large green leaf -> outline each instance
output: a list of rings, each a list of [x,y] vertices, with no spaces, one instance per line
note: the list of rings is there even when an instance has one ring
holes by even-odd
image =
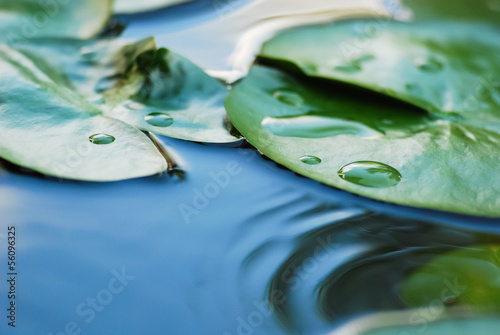
[[[101,30],[107,22],[111,14],[112,0],[91,0],[79,1],[57,0],[48,1],[30,0],[1,0],[0,6],[0,42],[29,39],[42,36],[59,37],[88,38],[93,36]]]
[[[114,3],[113,11],[118,14],[129,14],[149,11],[156,10],[161,8],[183,3],[189,2],[194,0],[148,0],[144,1],[130,0],[115,0]]]
[[[369,197],[400,204],[483,216],[500,217],[500,179],[494,177],[498,165],[498,148],[500,136],[497,132],[473,125],[465,120],[440,113],[429,113],[370,92],[323,80],[309,80],[302,76],[300,80],[277,70],[258,66],[251,69],[249,76],[234,88],[226,100],[226,108],[233,124],[258,149],[273,160],[299,173],[327,184]],[[498,130],[498,120],[488,125]],[[382,163],[378,165],[363,163],[367,161]],[[357,164],[342,168],[354,162],[362,162]]]
[[[437,257],[431,262],[416,270],[400,285],[399,292],[402,299],[409,307],[423,307],[431,305],[434,301],[441,301],[443,305],[454,306],[458,305],[465,306],[477,312],[491,313],[500,311],[500,245],[486,245],[456,250]]]
[[[264,44],[260,56],[276,62],[290,62],[297,65],[307,75],[335,80],[359,86],[400,99],[430,111],[461,115],[476,122],[494,122],[500,114],[500,63],[497,58],[500,53],[500,28],[492,25],[464,22],[458,23],[448,22],[404,23],[373,19],[296,28],[282,33]]]
[[[0,49],[0,157],[22,166],[28,167],[39,172],[63,178],[97,181],[110,181],[151,175],[167,170],[167,163],[146,135],[135,128],[121,121],[102,116],[99,109],[88,102],[70,88],[55,82],[39,70],[32,61],[8,46],[2,45]]]
[[[228,91],[223,85],[185,58],[164,48],[157,50],[153,37],[132,44],[122,40],[87,41],[56,39],[43,39],[15,43],[11,46],[30,59],[48,76],[57,84],[69,87],[101,107],[105,116],[119,119],[143,130],[180,139],[204,142],[222,143],[238,141],[239,135],[231,135],[232,126],[228,120],[223,104]]]

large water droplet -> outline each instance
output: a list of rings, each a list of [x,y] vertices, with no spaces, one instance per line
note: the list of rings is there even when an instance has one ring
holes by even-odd
[[[416,67],[422,71],[427,72],[436,72],[440,71],[443,67],[443,64],[439,61],[433,58],[424,57],[420,57],[415,59],[414,63]]]
[[[144,117],[145,121],[151,125],[158,127],[167,127],[173,124],[174,120],[171,116],[165,113],[151,113],[147,115]]]
[[[317,165],[321,163],[322,161],[321,159],[315,156],[309,155],[307,155],[300,158],[301,162],[302,162],[308,165]]]
[[[371,161],[359,161],[348,164],[341,168],[338,172],[339,177],[351,183],[367,187],[376,188],[382,188],[394,186],[400,182],[402,177],[399,171],[388,165],[382,163]]]
[[[115,138],[113,136],[101,133],[99,133],[97,134],[91,135],[89,138],[90,142],[94,144],[101,145],[113,143],[115,140]]]
[[[273,96],[278,100],[283,103],[296,107],[300,106],[304,103],[304,99],[297,93],[292,91],[282,90],[278,90],[274,92]]]
[[[318,116],[302,116],[278,118],[268,117],[262,121],[262,127],[277,136],[289,137],[312,138],[322,138],[343,135],[354,135],[365,138],[381,137],[380,133],[358,122],[333,118]]]

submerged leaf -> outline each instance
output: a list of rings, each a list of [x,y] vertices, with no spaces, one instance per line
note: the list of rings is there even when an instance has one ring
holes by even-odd
[[[112,0],[63,1],[59,0],[55,1],[21,0],[1,0],[0,5],[0,42],[31,39],[37,37],[59,37],[88,38],[93,36],[99,32],[106,24],[111,14]]]
[[[194,141],[219,143],[239,141],[239,137],[231,134],[231,125],[227,121],[227,116],[222,102],[227,94],[227,89],[223,85],[185,58],[164,48],[156,49],[154,38],[149,38],[132,44],[124,40],[84,41],[78,40],[44,39],[15,43],[11,46],[30,59],[48,76],[56,83],[76,91],[95,104],[99,105],[105,116],[119,119],[143,130],[172,137]]]
[[[145,1],[129,0],[115,0],[114,3],[113,12],[117,14],[130,14],[142,12],[151,11],[174,5],[194,1],[192,0],[149,0]]]
[[[307,75],[334,80],[366,88],[407,102],[430,111],[457,115],[480,125],[496,121],[500,115],[500,63],[497,58],[500,53],[500,27],[474,22],[435,22],[413,23],[392,22],[373,19],[297,28],[282,33],[265,44],[261,52],[261,57],[276,62],[294,63]]]
[[[27,167],[42,173],[70,179],[96,181],[111,181],[146,176],[162,172],[167,169],[166,161],[145,134],[128,124],[102,116],[100,110],[88,102],[75,92],[42,73],[32,61],[4,44],[0,49],[0,157],[19,165]]]
[[[298,79],[278,70],[257,66],[251,69],[249,76],[233,89],[226,100],[226,108],[233,124],[248,140],[264,154],[279,163],[299,173],[327,184],[369,197],[399,204],[484,216],[500,217],[500,178],[493,178],[499,161],[497,155],[500,136],[497,132],[470,124],[467,120],[438,113],[428,113],[424,111],[377,94],[324,80]],[[497,120],[487,126],[498,130],[499,124]]]

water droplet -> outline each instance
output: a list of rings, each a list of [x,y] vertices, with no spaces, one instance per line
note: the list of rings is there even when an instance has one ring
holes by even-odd
[[[367,187],[376,188],[383,188],[397,185],[401,180],[402,176],[397,170],[390,166],[382,163],[370,161],[359,161],[348,164],[341,168],[338,172],[339,177],[351,183]]]
[[[140,103],[133,101],[132,101],[128,103],[127,102],[126,107],[132,110],[140,110],[144,109],[144,105],[143,105]]]
[[[347,64],[345,65],[339,65],[334,67],[334,70],[341,72],[348,73],[356,73],[361,71],[362,69],[360,65],[358,64]]]
[[[321,159],[315,156],[309,155],[307,155],[300,158],[300,160],[304,163],[310,165],[317,165],[321,163],[322,161]]]
[[[289,137],[312,138],[322,138],[343,135],[354,135],[365,138],[381,137],[380,133],[358,122],[327,117],[319,116],[306,116],[285,117],[281,118],[266,117],[261,123],[262,127],[277,136]]]
[[[158,127],[167,127],[173,124],[174,120],[171,116],[165,113],[151,113],[147,115],[144,117],[145,121],[151,125]]]
[[[273,96],[278,100],[283,103],[296,107],[300,106],[304,103],[304,99],[297,93],[292,91],[282,90],[278,90],[274,92]]]
[[[95,134],[89,137],[90,142],[94,144],[101,145],[113,143],[115,140],[115,138],[113,136],[101,133],[97,134]]]
[[[437,72],[441,70],[443,68],[443,64],[439,61],[433,58],[430,58],[420,57],[415,59],[414,63],[416,67],[422,71],[427,72]]]

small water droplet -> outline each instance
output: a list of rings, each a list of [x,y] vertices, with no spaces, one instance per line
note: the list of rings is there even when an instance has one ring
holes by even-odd
[[[143,110],[145,106],[140,103],[133,101],[132,101],[128,103],[127,102],[126,107],[132,110]]]
[[[283,103],[296,107],[300,106],[304,103],[304,99],[297,93],[292,91],[282,90],[278,90],[274,92],[273,96],[278,100]]]
[[[302,162],[309,165],[317,165],[321,163],[322,161],[321,159],[315,156],[309,155],[307,155],[300,158],[301,162]]]
[[[362,69],[362,67],[358,64],[347,64],[345,65],[339,65],[334,67],[334,70],[341,72],[348,73],[356,73],[361,71]]]
[[[144,117],[145,121],[151,125],[158,127],[168,127],[173,124],[174,120],[171,116],[165,113],[151,113],[147,115]]]
[[[443,64],[439,61],[433,58],[420,57],[415,59],[414,63],[416,67],[422,71],[427,72],[436,72],[440,71],[443,67]]]
[[[367,187],[376,188],[383,188],[397,185],[401,180],[402,176],[397,170],[390,166],[382,163],[371,161],[359,161],[348,164],[341,168],[338,172],[339,177],[351,183]]]
[[[97,53],[96,51],[92,49],[87,47],[84,47],[80,49],[80,55],[84,61],[91,61],[95,59],[97,57]]]
[[[113,136],[101,133],[99,133],[97,134],[91,135],[89,138],[90,142],[94,144],[101,145],[113,143],[115,140],[115,138]]]

